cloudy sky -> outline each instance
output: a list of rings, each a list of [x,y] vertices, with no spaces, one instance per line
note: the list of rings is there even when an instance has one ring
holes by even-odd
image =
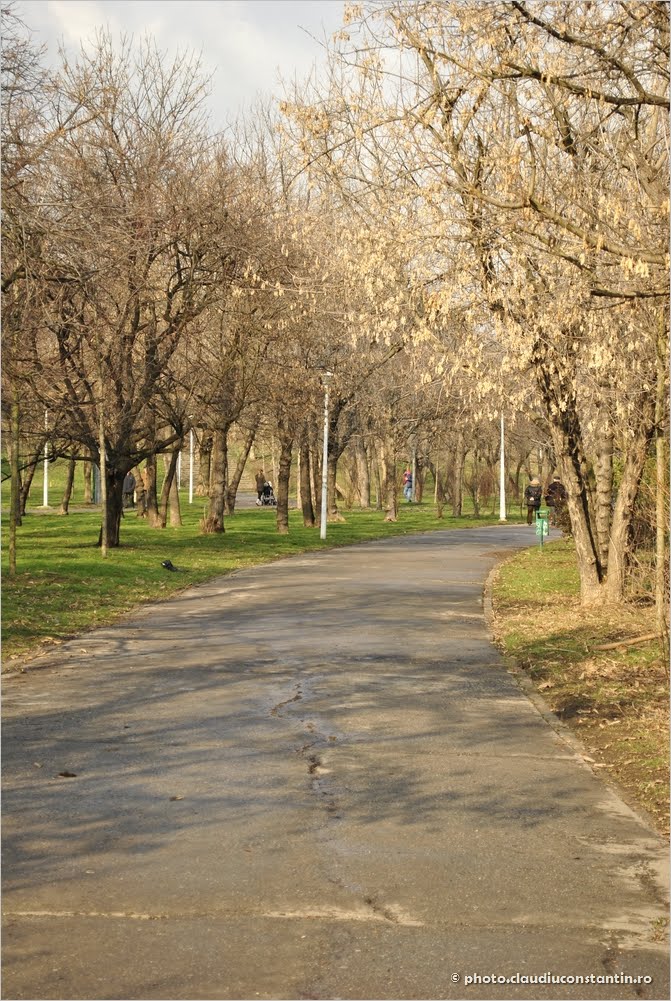
[[[213,73],[211,108],[214,126],[223,127],[248,105],[257,93],[281,95],[278,79],[303,78],[322,55],[321,41],[340,27],[344,0],[18,0],[14,8],[32,33],[35,41],[48,44],[49,58],[55,60],[59,42],[71,51],[93,36],[97,28],[108,28],[116,38],[123,33],[139,37],[149,34],[154,37],[160,50],[170,53],[187,48],[201,54],[205,71]]]

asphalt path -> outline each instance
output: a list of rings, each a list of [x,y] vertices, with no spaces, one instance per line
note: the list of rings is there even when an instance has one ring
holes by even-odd
[[[605,783],[557,721],[528,698],[491,643],[484,613],[483,584],[502,556],[535,540],[526,527],[506,526],[411,536],[297,557],[213,581],[62,646],[32,669],[3,682],[4,998],[120,999],[668,998],[668,962],[663,931],[666,845]],[[552,977],[594,977],[595,983],[551,983]],[[528,977],[541,983],[491,982]]]

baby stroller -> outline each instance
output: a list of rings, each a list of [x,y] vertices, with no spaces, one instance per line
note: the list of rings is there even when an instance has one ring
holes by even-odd
[[[260,506],[277,506],[277,501],[275,497],[272,484],[270,482],[266,482],[263,489],[260,501]]]

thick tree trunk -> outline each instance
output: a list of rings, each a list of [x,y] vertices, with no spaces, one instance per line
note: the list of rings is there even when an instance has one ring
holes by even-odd
[[[605,574],[608,568],[608,558],[611,523],[613,484],[613,454],[614,446],[612,432],[604,432],[599,436],[595,466],[596,487],[595,494],[596,505],[595,520],[600,559]]]
[[[155,455],[151,455],[146,459],[145,466],[143,473],[143,479],[145,490],[145,499],[144,499],[146,515],[149,525],[154,528],[161,528],[161,520],[158,506],[157,487],[157,461]]]
[[[292,456],[293,438],[281,432],[279,438],[280,451],[277,484],[277,503],[276,520],[278,534],[289,534],[289,494]]]
[[[201,531],[205,534],[223,533],[225,531],[224,522],[225,490],[226,460],[226,441],[227,431],[217,429],[212,438],[212,447],[210,457],[210,491],[208,513],[201,521]]]
[[[142,470],[138,466],[134,471],[136,483],[136,517],[147,517],[147,498],[145,481],[146,479]]]
[[[548,357],[543,337],[539,335],[533,358],[540,395],[549,423],[554,451],[561,478],[567,490],[567,504],[576,551],[580,581],[581,603],[586,606],[600,603],[603,599],[602,583],[604,578],[595,524],[591,521],[595,502],[589,481],[574,386],[574,374],[570,368],[563,372],[558,370],[558,357]]]
[[[314,527],[316,519],[312,499],[311,483],[310,454],[309,444],[306,437],[301,441],[300,450],[300,495],[304,527]]]
[[[256,428],[252,427],[248,432],[243,444],[241,452],[234,473],[227,486],[225,501],[225,514],[230,515],[234,514],[238,488],[253,444],[256,432]]]
[[[159,523],[161,528],[166,528],[168,517],[168,508],[173,485],[176,487],[175,477],[180,448],[178,447],[172,450],[169,458],[164,455],[164,463],[166,466],[164,479],[162,487],[159,505]]]
[[[211,468],[211,456],[213,441],[213,436],[210,434],[204,434],[201,438],[200,444],[198,450],[198,478],[195,490],[196,496],[208,496],[210,490]]]
[[[614,603],[622,602],[625,594],[625,581],[628,544],[636,500],[654,429],[654,417],[655,401],[651,398],[646,398],[642,402],[639,414],[640,420],[635,437],[628,448],[613,514],[608,555],[608,573],[604,587],[605,600]]]
[[[668,340],[665,323],[665,317],[663,314],[660,334],[657,345],[657,375],[655,421],[656,481],[656,533],[655,556],[655,603],[657,628],[659,635],[666,638],[668,655],[669,617],[669,598],[667,573],[669,566],[667,543],[668,531],[669,467],[668,439],[665,434],[668,417],[668,401],[666,379],[667,372]]]
[[[578,439],[564,414],[551,415],[550,425],[561,477],[568,494],[567,503],[578,563],[582,604],[587,606],[601,602],[603,573],[599,555],[597,539],[590,520],[589,497],[583,477],[584,464]]]
[[[333,522],[341,522],[345,520],[338,510],[337,503],[337,468],[339,455],[329,449],[327,468],[327,520]]]
[[[76,463],[76,459],[70,459],[68,463],[65,486],[60,508],[58,514],[65,515],[69,515],[69,505],[73,489],[75,475]]]
[[[120,546],[120,527],[123,514],[123,483],[127,470],[113,468],[105,463],[105,489],[106,501],[103,505],[103,520],[97,545],[102,548],[104,535],[105,535],[107,548],[115,548]]]

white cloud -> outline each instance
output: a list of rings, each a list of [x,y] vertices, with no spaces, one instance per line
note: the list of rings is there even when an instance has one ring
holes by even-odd
[[[202,54],[204,72],[213,73],[212,112],[216,125],[221,126],[252,101],[258,92],[279,94],[278,76],[289,79],[305,77],[323,52],[317,40],[333,33],[340,26],[343,0],[184,0],[23,0],[17,4],[25,22],[34,32],[37,41],[47,42],[51,59],[55,61],[58,42],[62,42],[70,52],[94,37],[97,29],[106,28],[117,39],[122,33],[139,38],[151,35],[160,49],[170,55],[186,49]]]

